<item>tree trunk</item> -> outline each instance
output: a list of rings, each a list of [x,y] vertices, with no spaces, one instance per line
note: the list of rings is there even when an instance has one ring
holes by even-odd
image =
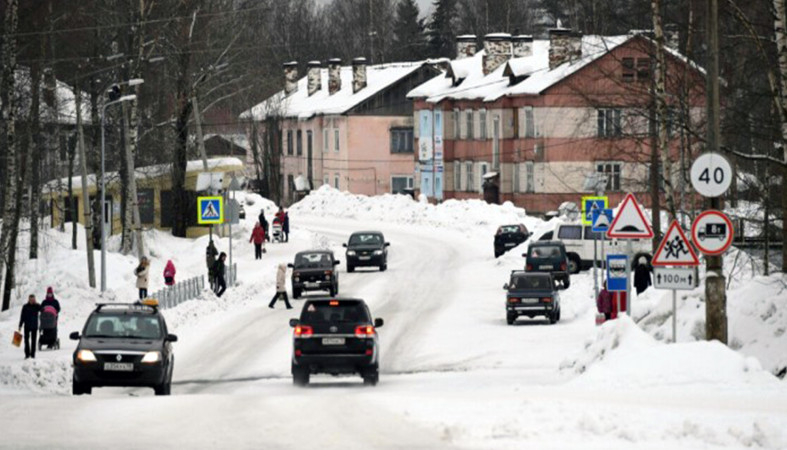
[[[0,233],[0,252],[3,252],[3,258],[0,262],[0,273],[2,273],[3,263],[10,260],[8,252],[10,248],[10,240],[14,233],[11,233],[15,209],[14,201],[16,197],[17,183],[17,151],[15,103],[14,94],[16,89],[15,79],[17,44],[18,0],[8,0],[6,6],[4,28],[2,60],[2,92],[0,92],[2,118],[5,124],[6,152],[6,189],[4,193],[3,224]],[[7,300],[4,295],[2,307],[3,312],[10,308],[10,296]]]
[[[85,143],[82,119],[82,107],[81,88],[77,85],[74,90],[76,109],[77,132],[78,134],[77,144],[79,148],[80,171],[81,177],[82,199],[84,218],[88,273],[88,280],[91,288],[96,288],[93,241],[92,236],[92,231],[93,221],[88,191],[87,174],[87,153],[85,147]]]
[[[676,217],[675,199],[673,186],[672,163],[667,125],[666,66],[664,51],[664,38],[662,26],[661,5],[661,0],[651,0],[654,32],[656,47],[655,51],[656,55],[654,72],[656,115],[658,123],[658,139],[657,148],[661,158],[663,173],[666,207],[671,219]]]
[[[41,190],[40,182],[41,172],[41,152],[40,127],[40,91],[41,75],[40,64],[35,63],[31,65],[31,110],[30,114],[31,118],[31,135],[29,144],[31,156],[31,162],[29,167],[31,184],[30,195],[30,234],[29,259],[38,259],[38,237]]]
[[[126,208],[124,215],[124,227],[127,231],[128,240],[124,241],[121,250],[123,254],[129,254],[136,245],[138,257],[141,258],[144,254],[144,247],[142,242],[140,218],[139,214],[135,172],[135,164],[134,160],[137,135],[135,127],[131,127],[129,123],[128,113],[136,117],[135,113],[136,109],[133,105],[130,108],[127,101],[122,103],[123,125],[123,133],[125,137],[124,154],[125,152],[124,162],[127,175],[127,182],[125,186]]]
[[[779,103],[783,113],[787,108],[787,30],[785,30],[785,23],[787,20],[787,8],[785,5],[785,0],[773,0],[774,24],[774,31],[778,57],[779,79]],[[787,167],[783,167],[782,170],[782,228],[782,242],[787,244]],[[783,153],[782,158],[787,164],[787,120],[782,113],[781,132],[781,148]],[[787,249],[783,248],[782,253],[782,272],[787,273]]]
[[[187,156],[189,129],[188,124],[192,109],[189,69],[190,65],[190,56],[189,52],[184,52],[179,58],[179,71],[177,85],[176,145],[173,154],[172,180],[173,206],[173,220],[172,235],[178,237],[186,237],[188,222],[188,214],[195,215],[196,211],[188,211],[188,197],[185,187],[185,183],[188,155]]]

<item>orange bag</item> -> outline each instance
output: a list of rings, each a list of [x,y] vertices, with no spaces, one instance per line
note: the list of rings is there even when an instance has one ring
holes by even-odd
[[[19,331],[14,331],[14,334],[12,340],[12,344],[17,347],[21,346],[23,336],[22,335]]]

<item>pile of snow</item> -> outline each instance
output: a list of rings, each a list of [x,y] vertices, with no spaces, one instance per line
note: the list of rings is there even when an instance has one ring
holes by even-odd
[[[480,200],[449,200],[437,205],[414,201],[411,197],[404,195],[385,194],[373,197],[343,192],[324,185],[290,208],[291,217],[301,214],[320,215],[359,220],[414,225],[421,225],[455,229],[461,231],[471,227],[482,227],[493,232],[498,226],[506,224],[522,223],[533,233],[553,226],[540,219],[526,215],[526,211],[507,202],[501,205],[493,205]]]
[[[672,344],[659,343],[642,330],[626,315],[619,319],[606,322],[599,329],[595,337],[587,342],[581,352],[561,363],[561,370],[581,375],[570,383],[585,385],[596,385],[607,380],[615,380],[615,385],[622,388],[648,388],[658,386],[679,386],[689,384],[711,384],[723,386],[757,383],[779,383],[777,379],[764,370],[756,358],[743,356],[717,341],[706,341]]]

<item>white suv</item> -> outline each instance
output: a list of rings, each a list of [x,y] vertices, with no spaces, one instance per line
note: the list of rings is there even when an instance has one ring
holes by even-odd
[[[568,259],[568,268],[570,273],[577,273],[581,270],[587,270],[593,266],[594,248],[594,235],[598,238],[597,255],[601,261],[601,233],[594,233],[590,225],[570,224],[559,224],[554,231],[543,235],[539,240],[554,239],[562,241],[565,246]],[[632,260],[632,267],[636,267],[640,258],[644,256],[649,264],[651,259],[651,241],[647,239],[633,240],[633,246],[634,256]],[[604,241],[605,254],[623,254],[626,250],[626,241],[616,239],[610,240],[608,239]],[[603,267],[603,263],[599,264]]]

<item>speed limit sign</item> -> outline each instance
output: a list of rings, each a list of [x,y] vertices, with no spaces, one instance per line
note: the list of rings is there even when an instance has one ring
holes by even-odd
[[[708,152],[703,154],[696,159],[691,168],[691,179],[692,185],[697,192],[706,197],[717,197],[725,193],[731,185],[732,179],[732,169],[727,159],[717,153]]]

